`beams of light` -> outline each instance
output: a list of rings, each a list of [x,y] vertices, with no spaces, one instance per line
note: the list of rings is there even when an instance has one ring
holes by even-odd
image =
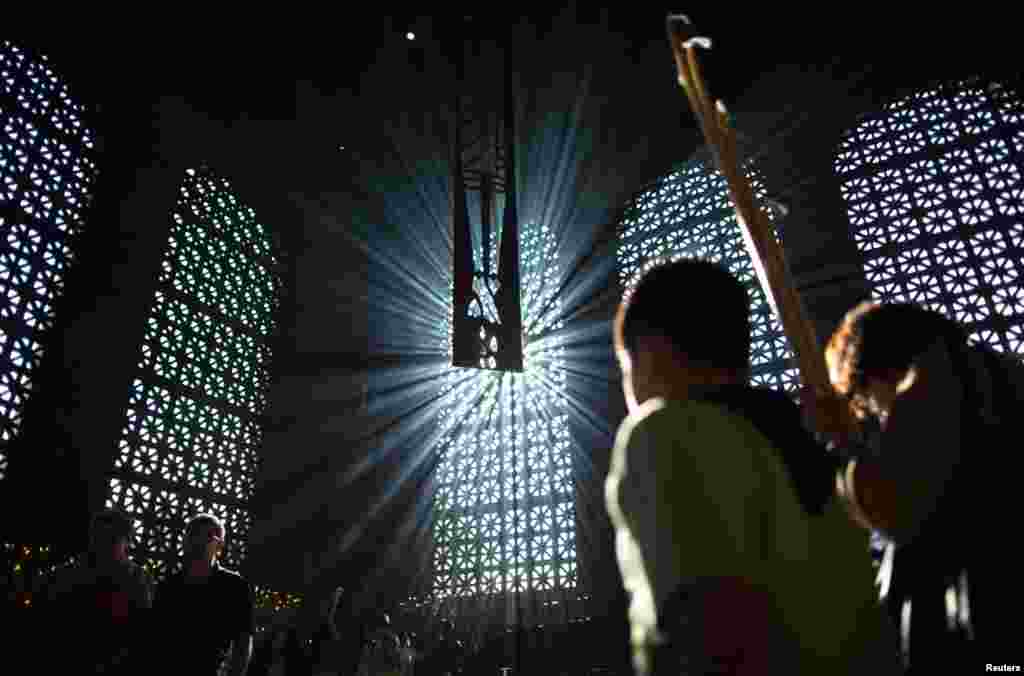
[[[562,329],[560,302],[552,297],[558,272],[547,264],[556,254],[552,228],[531,222],[522,226],[521,257],[524,326],[533,327],[525,336],[525,362],[523,375],[472,370],[468,379],[463,369],[451,369],[442,388],[446,401],[438,418],[444,434],[438,447],[442,457],[437,473],[433,596],[442,599],[512,592],[570,590],[576,587],[575,517],[570,462],[568,421],[564,400],[565,384],[564,351],[557,336],[544,334]],[[492,302],[484,302],[485,317],[497,318]],[[545,307],[547,316],[536,316]],[[496,249],[497,235],[490,245]]]
[[[414,508],[401,529],[402,537],[384,554],[385,543],[374,544],[376,569],[407,567],[416,558],[418,599],[428,600],[448,593],[445,603],[495,601],[517,596],[553,614],[547,621],[562,622],[566,597],[585,597],[579,581],[580,543],[596,540],[576,531],[575,499],[579,484],[601,480],[593,474],[574,476],[577,466],[591,472],[593,447],[576,445],[568,430],[578,416],[604,440],[612,434],[600,408],[613,367],[606,318],[584,317],[594,296],[606,287],[614,263],[588,258],[613,209],[600,192],[583,190],[591,180],[583,161],[595,147],[580,120],[587,91],[577,74],[538,74],[543,82],[523,83],[517,154],[521,222],[530,226],[523,233],[523,257],[539,252],[523,275],[528,373],[516,376],[450,368],[449,343],[452,239],[448,223],[449,187],[446,139],[451,110],[443,95],[449,84],[439,61],[437,86],[416,89],[417,111],[381,114],[380,102],[395,99],[394,111],[408,111],[410,90],[395,90],[390,82],[423,80],[399,62],[368,76],[363,86],[376,87],[374,129],[387,139],[385,151],[356,159],[361,189],[356,207],[337,214],[369,261],[368,295],[370,375],[369,418],[383,426],[366,447],[347,451],[348,463],[331,464],[332,480],[311,476],[310,483],[337,491],[356,491],[363,477],[375,476],[372,498],[336,534],[333,553],[320,562],[324,571],[359,554],[347,548],[372,529],[371,520],[385,513],[387,496],[397,496],[408,486]],[[437,509],[437,496],[484,508]],[[432,557],[441,553],[453,584],[442,583]],[[459,533],[443,550],[436,549],[442,532]],[[593,383],[570,383],[569,371],[590,377]],[[468,467],[484,480],[473,485]]]

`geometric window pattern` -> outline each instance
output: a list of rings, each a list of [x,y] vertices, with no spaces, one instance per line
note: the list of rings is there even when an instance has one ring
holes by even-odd
[[[237,571],[245,560],[250,519],[247,505],[252,493],[261,436],[259,420],[266,407],[271,353],[267,343],[279,301],[280,284],[267,230],[255,218],[254,211],[240,202],[226,180],[207,169],[187,171],[171,219],[170,235],[153,304],[147,322],[136,375],[131,391],[107,504],[133,515],[137,531],[135,556],[161,577],[174,568],[182,551],[182,529],[188,518],[205,511],[224,520],[228,533],[223,563]]]
[[[690,160],[674,171],[656,181],[653,185],[634,198],[620,227],[618,258],[620,280],[626,298],[642,275],[662,261],[696,258],[707,259],[725,266],[747,286],[751,307],[751,384],[794,394],[799,388],[798,371],[793,363],[794,353],[756,277],[727,189],[727,185],[719,170],[710,170],[700,160]],[[748,165],[745,172],[756,196],[764,203],[766,191],[758,174]],[[775,217],[771,209],[761,208],[774,223]]]
[[[885,302],[910,302],[934,309],[963,324],[973,338],[1003,352],[1024,354],[1024,297],[1018,281],[1024,267],[1024,103],[998,85],[985,86],[976,82],[963,82],[918,93],[889,104],[845,134],[833,166],[841,179],[851,227],[876,299]]]
[[[521,290],[524,333],[524,372],[512,373],[449,367],[443,377],[439,448],[440,461],[436,472],[433,517],[432,598],[462,605],[473,598],[482,601],[500,594],[516,594],[536,601],[538,605],[555,602],[577,586],[576,520],[566,401],[565,347],[557,332],[563,327],[557,290],[555,233],[547,226],[525,224],[520,237]],[[479,292],[487,318],[498,317],[489,293],[482,286]],[[444,348],[451,358],[451,316]],[[492,237],[492,261],[496,259],[497,239]],[[477,246],[477,270],[482,256]]]
[[[6,41],[0,41],[0,481],[8,474],[8,447],[20,429],[24,406],[32,388],[31,376],[42,357],[41,334],[53,325],[55,301],[62,295],[65,274],[73,259],[72,244],[81,227],[96,176],[93,133],[83,122],[84,108],[72,99],[68,88],[49,67],[46,56],[38,58]]]

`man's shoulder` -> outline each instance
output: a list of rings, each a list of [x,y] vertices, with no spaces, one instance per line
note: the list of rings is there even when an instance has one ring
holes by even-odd
[[[750,449],[750,441],[746,422],[719,405],[699,400],[679,400],[651,399],[640,406],[624,420],[618,432],[612,458],[611,473],[617,475],[637,470],[667,477],[681,471],[680,463],[692,463],[694,471],[710,462],[735,461],[735,454],[729,451],[712,453],[704,452],[712,447],[717,451],[735,447]]]
[[[649,400],[624,421],[617,437],[610,470],[614,476],[633,471],[648,472],[672,481],[684,480],[688,477],[702,477],[706,482],[716,477],[733,481],[744,475],[760,476],[772,471],[778,463],[778,453],[771,440],[744,414],[721,403],[697,398],[685,400]]]
[[[612,466],[621,466],[629,452],[630,448],[640,446],[642,442],[648,442],[651,437],[661,436],[655,433],[655,429],[663,425],[663,421],[667,422],[671,413],[667,413],[666,409],[670,406],[666,399],[659,398],[648,399],[637,409],[629,414],[619,427],[615,437],[615,443],[612,455]]]
[[[658,398],[648,400],[627,415],[620,426],[620,436],[624,433],[628,435],[636,429],[642,426],[646,427],[651,425],[651,421],[658,419],[662,416],[664,409],[669,406],[668,400]]]
[[[619,443],[624,444],[632,438],[636,440],[645,438],[658,439],[680,439],[698,437],[709,433],[719,435],[723,431],[736,431],[742,417],[731,411],[727,407],[715,402],[700,399],[674,400],[656,398],[647,401],[625,419],[619,431]]]
[[[213,574],[219,583],[240,587],[242,586],[249,587],[248,581],[242,576],[240,572],[218,565],[213,569]]]
[[[253,589],[249,582],[237,571],[217,566],[213,573],[213,581],[219,589],[224,590],[224,593],[228,593],[234,598],[240,598],[245,597],[251,601],[252,597]]]

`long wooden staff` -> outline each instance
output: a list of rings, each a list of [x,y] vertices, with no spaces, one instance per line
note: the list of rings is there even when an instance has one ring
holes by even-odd
[[[779,319],[785,334],[794,348],[803,383],[821,391],[832,390],[822,349],[818,346],[815,329],[808,319],[802,302],[794,287],[783,253],[774,235],[774,230],[765,213],[759,208],[753,191],[738,163],[735,132],[731,125],[727,111],[721,101],[713,103],[708,96],[696,56],[696,47],[711,49],[711,40],[698,36],[690,20],[682,15],[668,15],[667,31],[678,69],[678,79],[701,126],[705,138],[719,169],[725,178],[748,252],[758,279],[774,312]]]
[[[697,35],[689,19],[681,14],[667,17],[667,28],[679,75],[679,82],[685,91],[718,167],[726,180],[746,246],[758,279],[795,352],[803,384],[816,390],[823,402],[834,396],[823,352],[818,345],[816,334],[793,284],[782,250],[774,236],[774,231],[764,212],[758,207],[752,188],[737,163],[735,134],[725,107],[720,101],[713,104],[707,94],[696,57],[696,47],[710,48],[711,40]],[[853,461],[837,479],[837,491],[852,520],[862,526],[869,528],[880,519],[870,517],[861,504],[858,493],[884,493],[873,488],[877,478],[862,472],[855,477],[858,465]],[[834,429],[842,429],[844,435],[854,434],[857,426],[846,405],[830,407]]]

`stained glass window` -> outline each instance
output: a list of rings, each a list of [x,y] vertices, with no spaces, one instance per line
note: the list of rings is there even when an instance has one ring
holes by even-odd
[[[45,56],[37,56],[6,41],[0,41],[0,231],[0,445],[0,481],[8,474],[8,447],[19,431],[25,404],[32,391],[32,373],[42,358],[41,334],[53,325],[55,300],[62,294],[65,274],[73,259],[74,237],[80,232],[96,175],[93,132],[84,121],[85,109],[72,96],[68,85],[54,72]]]
[[[483,598],[501,593],[531,593],[534,597],[559,596],[577,586],[575,511],[565,390],[564,347],[559,336],[561,305],[556,297],[557,269],[551,264],[556,250],[555,233],[548,227],[529,222],[522,227],[520,261],[524,335],[524,373],[518,374],[451,367],[444,376],[443,407],[439,417],[442,431],[434,515],[433,598],[441,599]],[[496,321],[498,315],[488,292],[480,288],[486,317]],[[451,317],[445,348],[451,358]],[[491,243],[496,260],[496,236]]]
[[[656,182],[633,199],[621,224],[618,254],[620,280],[627,296],[642,274],[663,260],[677,260],[681,258],[701,258],[723,264],[748,287],[751,303],[751,384],[795,393],[799,386],[799,375],[793,359],[794,353],[758,282],[737,221],[724,178],[717,170],[710,170],[699,160],[691,160]],[[765,198],[763,182],[752,166],[745,171],[757,197]],[[765,209],[770,218],[774,220],[773,210]]]
[[[876,299],[885,302],[912,302],[939,311],[964,324],[973,337],[1001,351],[1024,354],[1024,296],[1019,285],[1024,237],[1024,103],[1000,85],[962,82],[923,91],[890,103],[877,113],[866,117],[843,137],[835,163],[855,240],[863,256],[865,272]]]
[[[233,191],[228,181],[206,168],[187,171],[171,216],[170,236],[139,356],[138,373],[131,387],[108,503],[133,515],[137,528],[136,559],[147,562],[159,577],[175,566],[182,547],[182,529],[187,519],[203,511],[223,518],[229,535],[224,564],[237,569],[245,559],[250,517],[247,505],[253,489],[261,431],[258,421],[266,406],[270,352],[267,340],[273,328],[281,285],[268,231]]]

